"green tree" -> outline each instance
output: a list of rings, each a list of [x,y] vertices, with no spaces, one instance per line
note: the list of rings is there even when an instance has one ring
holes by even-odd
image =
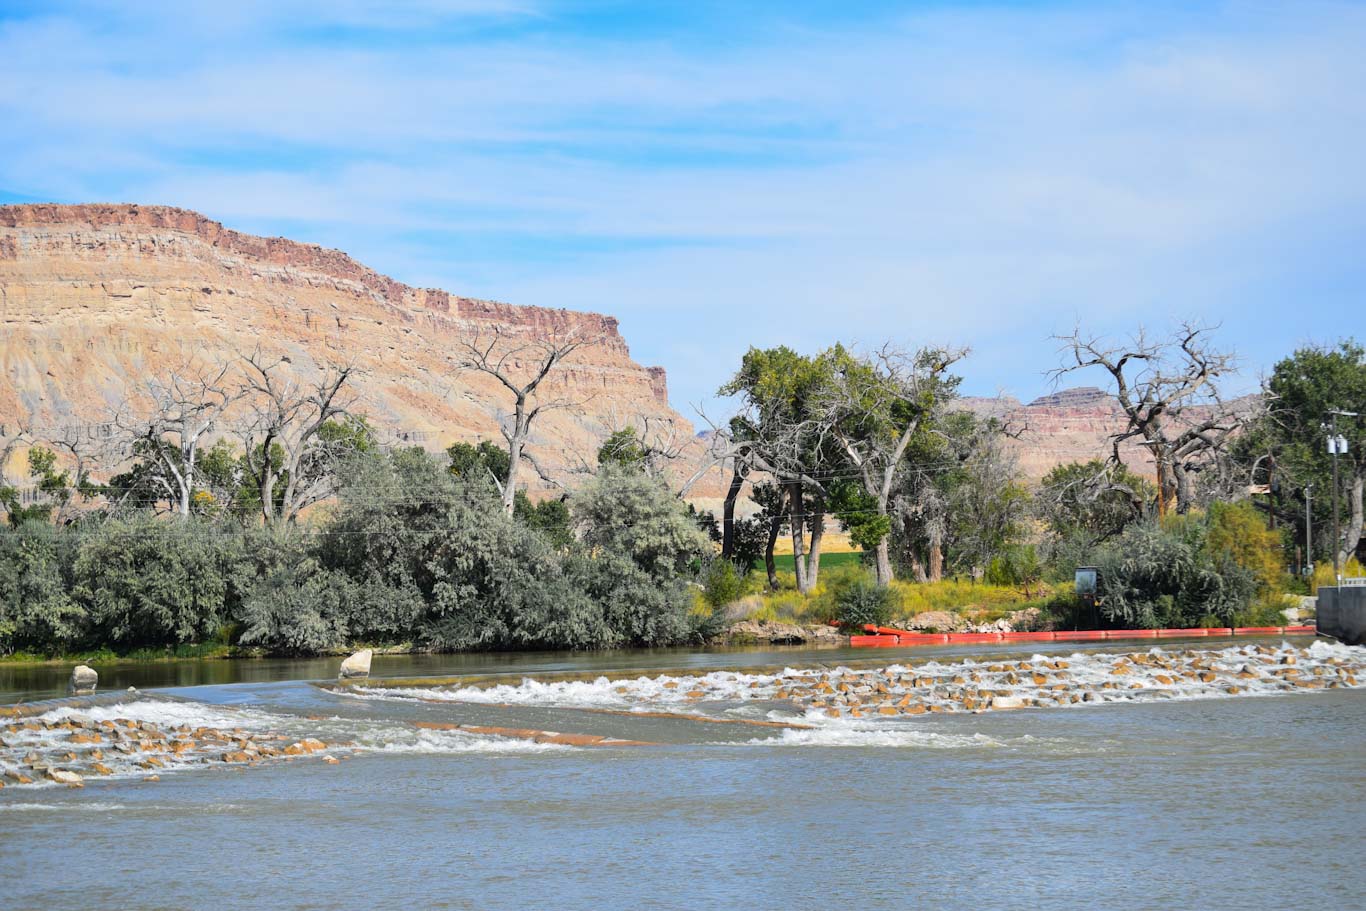
[[[1057,539],[1079,540],[1089,547],[1119,535],[1128,525],[1143,518],[1155,495],[1152,485],[1123,466],[1097,459],[1083,463],[1073,462],[1054,466],[1043,479],[1035,503],[1035,512]]]
[[[658,582],[671,581],[689,574],[698,560],[711,550],[711,544],[689,513],[687,506],[672,493],[663,480],[609,465],[603,467],[570,503],[571,513],[582,542],[590,551],[626,557],[650,578]]]
[[[1268,451],[1275,456],[1287,479],[1293,479],[1300,488],[1311,483],[1321,511],[1315,519],[1319,530],[1331,530],[1332,456],[1327,453],[1325,423],[1330,421],[1329,412],[1335,410],[1360,412],[1358,417],[1337,417],[1337,432],[1348,441],[1348,453],[1338,456],[1346,515],[1341,539],[1335,543],[1340,563],[1359,551],[1363,535],[1363,491],[1366,487],[1366,349],[1351,339],[1332,347],[1314,346],[1302,348],[1276,365],[1267,384],[1269,411],[1260,429],[1268,445]],[[1318,537],[1320,541],[1330,542],[1331,531]]]
[[[956,392],[960,379],[947,373],[950,367],[966,355],[966,350],[928,347],[909,353],[888,345],[868,355],[857,355],[838,344],[823,355],[828,381],[818,394],[821,427],[828,430],[861,486],[874,513],[883,519],[875,529],[865,526],[864,536],[877,539],[874,549],[877,581],[885,586],[894,578],[887,538],[896,479],[904,469],[903,460],[917,436],[932,432]]]
[[[171,524],[143,514],[126,520],[107,520],[83,536],[73,569],[74,594],[87,608],[91,625],[100,642],[124,647],[165,646],[205,641],[215,635],[228,616],[232,566],[238,558],[239,536],[218,534],[212,525],[193,517]]]
[[[773,477],[782,494],[781,508],[785,508],[787,525],[793,541],[794,569],[799,591],[808,592],[818,583],[819,560],[828,492],[822,479],[838,474],[839,456],[821,425],[822,394],[830,383],[830,359],[802,356],[784,346],[768,349],[751,348],[743,358],[740,369],[732,379],[717,391],[720,396],[740,396],[742,411],[729,425],[735,457],[745,459],[749,470],[762,471]],[[806,536],[810,530],[809,549]]]
[[[457,442],[448,447],[446,451],[449,462],[449,473],[472,482],[491,481],[497,490],[501,491],[508,478],[509,461],[507,451],[489,441],[482,441],[476,445],[465,442]]]
[[[645,471],[647,462],[647,452],[634,427],[628,425],[626,428],[613,432],[599,448],[597,452],[597,461],[599,465],[615,465],[622,468],[640,471]]]
[[[59,652],[78,644],[85,632],[85,613],[71,597],[71,567],[74,556],[74,538],[70,533],[40,521],[30,521],[12,529],[0,528],[0,654],[7,654],[19,648],[42,652]]]

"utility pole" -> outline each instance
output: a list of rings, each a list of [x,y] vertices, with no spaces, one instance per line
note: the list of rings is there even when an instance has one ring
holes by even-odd
[[[1312,546],[1312,484],[1307,484],[1305,490],[1305,548],[1306,576],[1312,580],[1314,560]]]
[[[1332,409],[1329,413],[1332,419],[1329,440],[1329,451],[1332,456],[1333,514],[1334,527],[1333,550],[1334,573],[1337,584],[1341,585],[1342,578],[1340,553],[1341,535],[1339,511],[1339,480],[1338,455],[1347,453],[1347,440],[1337,433],[1337,416],[1356,417],[1358,413]]]

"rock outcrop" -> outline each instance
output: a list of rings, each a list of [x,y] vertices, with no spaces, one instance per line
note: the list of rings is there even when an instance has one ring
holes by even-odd
[[[195,212],[156,205],[0,205],[0,418],[31,420],[39,436],[75,425],[95,426],[136,386],[194,357],[218,363],[259,348],[268,355],[287,357],[295,373],[308,378],[322,363],[350,361],[360,368],[363,409],[384,437],[436,449],[456,440],[499,439],[498,414],[510,406],[506,392],[494,378],[455,367],[460,342],[497,333],[514,344],[574,333],[599,339],[574,354],[542,387],[543,397],[583,403],[575,408],[548,411],[538,420],[533,450],[552,472],[590,457],[603,437],[620,424],[648,419],[652,427],[674,426],[682,439],[692,435],[691,424],[668,406],[665,371],[635,363],[613,317],[592,313],[519,306],[408,286],[358,263],[342,252],[290,240],[241,234]]]

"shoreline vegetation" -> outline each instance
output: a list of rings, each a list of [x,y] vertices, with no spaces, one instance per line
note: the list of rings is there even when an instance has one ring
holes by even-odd
[[[358,647],[401,653],[573,650],[747,644],[770,623],[802,630],[799,641],[827,641],[870,624],[929,632],[1282,626],[1332,574],[1333,556],[1359,576],[1366,419],[1342,419],[1345,521],[1336,542],[1323,530],[1331,464],[1318,445],[1318,416],[1332,403],[1366,401],[1366,350],[1353,342],[1298,351],[1275,367],[1263,407],[1224,409],[1215,384],[1231,360],[1211,346],[1207,329],[1184,326],[1168,340],[1109,348],[1078,334],[1064,338],[1065,372],[1086,367],[1108,370],[1130,429],[1157,457],[1153,478],[1137,475],[1116,458],[1058,465],[1035,486],[1022,480],[1005,444],[1013,428],[955,407],[962,349],[856,351],[838,344],[809,357],[785,348],[751,349],[721,393],[739,400],[738,415],[709,436],[710,463],[731,478],[719,517],[688,504],[670,440],[630,426],[607,434],[595,456],[558,495],[533,503],[517,479],[541,467],[530,453],[539,382],[564,368],[588,339],[560,339],[496,356],[497,338],[470,354],[469,368],[499,375],[519,365],[529,376],[498,376],[517,398],[505,445],[456,443],[443,452],[381,444],[365,416],[348,411],[350,367],[323,368],[315,390],[283,382],[282,366],[252,353],[239,365],[194,365],[149,385],[149,400],[125,408],[142,419],[111,431],[123,444],[115,475],[96,481],[99,460],[82,440],[38,441],[30,428],[6,433],[0,465],[26,448],[28,486],[0,485],[0,661],[160,661],[347,654]],[[1072,589],[1079,566],[1097,570],[1096,603],[1084,605]],[[1316,535],[1306,541],[1304,495],[1312,485]],[[737,518],[737,502],[745,491],[758,512]]]

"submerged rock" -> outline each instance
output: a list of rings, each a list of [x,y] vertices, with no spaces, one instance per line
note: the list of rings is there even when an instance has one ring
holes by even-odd
[[[370,672],[372,656],[372,649],[364,649],[350,656],[342,662],[339,673],[339,679],[368,677]]]
[[[74,694],[90,693],[94,692],[98,683],[98,673],[88,666],[83,664],[75,667],[72,672],[70,680],[70,689]]]

